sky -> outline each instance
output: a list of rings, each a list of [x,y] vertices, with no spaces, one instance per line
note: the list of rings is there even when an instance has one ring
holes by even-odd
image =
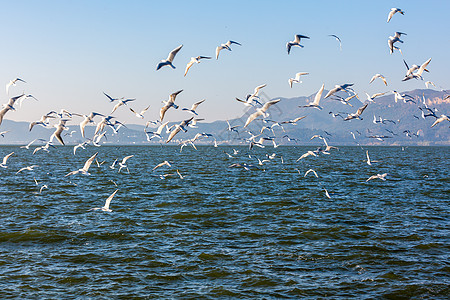
[[[137,98],[130,106],[137,112],[150,105],[144,120],[137,119],[125,106],[113,114],[124,123],[144,124],[149,120],[157,120],[162,102],[173,92],[184,89],[175,102],[182,107],[189,107],[196,101],[207,99],[197,110],[200,116],[209,122],[234,118],[242,114],[245,107],[234,98],[243,98],[258,85],[267,84],[263,91],[269,98],[309,96],[317,91],[324,82],[326,90],[337,84],[354,83],[355,90],[361,95],[394,90],[403,91],[426,87],[422,81],[401,82],[406,70],[402,60],[419,65],[432,57],[425,80],[432,80],[441,90],[450,88],[448,81],[450,39],[447,19],[450,1],[233,1],[163,1],[3,1],[0,19],[4,27],[0,57],[0,81],[6,85],[10,80],[19,77],[27,82],[10,88],[9,97],[23,92],[34,95],[39,101],[30,99],[15,111],[9,111],[5,118],[18,121],[33,121],[52,110],[66,109],[86,115],[92,111],[109,114],[113,106],[102,93],[116,97]],[[399,45],[403,52],[403,56],[397,51],[390,55],[386,40],[397,31],[408,33],[401,39],[405,42]],[[165,67],[156,72],[156,65],[181,43],[183,47],[174,60],[175,69]],[[294,47],[288,56],[285,43],[293,40],[295,33],[311,37],[303,42],[304,48]],[[232,45],[232,51],[222,51],[218,60],[214,59],[216,47],[230,39],[243,45]],[[191,57],[199,55],[214,57],[193,66],[185,78],[184,70]],[[178,121],[190,117],[186,112],[171,110],[167,114],[167,120]],[[301,83],[289,88],[288,79],[298,72],[308,72]],[[406,15],[396,14],[388,24],[387,17],[391,7],[400,7]],[[378,72],[387,78],[388,87],[378,80],[369,85],[370,78]],[[7,103],[8,95],[0,90],[0,102]],[[342,41],[342,52],[338,43],[330,34],[338,35]]]

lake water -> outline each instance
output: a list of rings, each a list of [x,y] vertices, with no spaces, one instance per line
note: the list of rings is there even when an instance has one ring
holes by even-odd
[[[107,146],[78,149],[75,157],[72,147],[60,147],[32,155],[32,150],[1,146],[0,156],[16,152],[7,162],[8,168],[0,170],[0,298],[40,299],[45,298],[102,298],[106,299],[171,298],[213,299],[222,298],[385,298],[394,299],[421,298],[444,299],[450,295],[450,218],[449,210],[450,188],[450,147],[343,147],[329,155],[310,156],[296,163],[298,156],[315,147],[271,147],[261,148],[197,146],[198,150],[186,146],[181,153],[178,147]],[[85,161],[98,150],[99,167],[93,162],[89,177],[80,174],[64,177],[69,172],[83,167]],[[109,168],[113,161],[134,154],[127,162],[130,173]],[[104,206],[104,200],[119,188],[110,205],[112,212],[92,211],[87,209]],[[260,169],[229,168],[234,163],[252,164]],[[367,177],[388,172],[386,181],[376,179],[366,182]],[[370,166],[365,163],[367,149],[375,162]],[[164,166],[152,171],[155,165],[170,160],[172,167]],[[39,165],[32,171],[26,170],[16,174],[21,167]],[[315,170],[320,178],[304,173],[310,168]],[[256,158],[269,160],[260,167]],[[39,194],[40,186],[49,186]],[[162,174],[174,174],[161,179]],[[266,157],[275,153],[273,160]]]

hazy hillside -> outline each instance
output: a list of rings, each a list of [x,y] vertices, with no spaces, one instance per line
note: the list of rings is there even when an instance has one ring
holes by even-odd
[[[374,103],[370,103],[362,115],[363,120],[356,120],[344,121],[339,117],[334,118],[330,112],[339,113],[343,116],[356,111],[363,104],[354,97],[350,102],[353,106],[344,105],[337,101],[326,99],[321,100],[322,110],[311,108],[300,108],[299,105],[304,105],[315,96],[292,98],[288,99],[282,98],[280,102],[270,108],[268,120],[279,122],[302,116],[307,116],[295,125],[287,124],[273,127],[274,133],[266,130],[262,136],[275,136],[277,144],[311,144],[310,137],[315,134],[326,135],[333,144],[374,144],[387,145],[392,144],[415,145],[450,145],[450,135],[449,122],[444,122],[432,128],[430,127],[436,118],[429,117],[424,119],[418,106],[423,106],[422,101],[424,95],[428,106],[437,109],[437,115],[450,113],[450,99],[444,100],[445,92],[418,89],[404,93],[413,97],[417,103],[410,102],[404,103],[400,101],[396,104],[392,92],[376,99]],[[180,132],[177,138],[185,140],[194,137],[196,133],[203,132],[213,134],[218,143],[243,143],[250,135],[242,128],[248,116],[254,111],[253,107],[249,109],[243,106],[242,117],[228,121],[233,125],[238,125],[239,134],[227,131],[227,121],[217,121],[210,123],[199,123],[197,128],[190,128],[187,133]],[[25,122],[17,122],[4,120],[0,127],[0,131],[8,131],[4,137],[0,137],[0,144],[26,144],[32,140],[38,138],[48,140],[54,129],[35,126],[31,132],[28,130],[29,124]],[[144,131],[144,126],[131,124],[125,128],[121,128],[116,135],[108,128],[107,140],[103,140],[103,144],[149,144],[162,143],[158,138],[148,143]],[[80,119],[68,122],[69,129],[63,138],[68,145],[83,142],[78,125]],[[265,124],[260,120],[256,120],[249,125],[248,129],[255,134],[259,134],[262,127],[274,124],[269,122]],[[374,124],[373,117],[393,120],[395,124],[389,122]],[[92,137],[95,126],[87,126],[86,130],[86,137]],[[391,136],[382,141],[367,137],[374,135]],[[213,138],[200,140],[199,143],[213,143]],[[298,140],[289,142],[285,135]],[[360,100],[365,101],[365,95],[360,95]],[[355,140],[350,132],[354,132]],[[404,132],[409,130],[408,135]]]

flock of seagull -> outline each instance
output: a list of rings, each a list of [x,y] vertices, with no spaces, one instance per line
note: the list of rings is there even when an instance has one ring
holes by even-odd
[[[102,139],[106,138],[107,128],[116,133],[126,125],[116,119],[112,114],[122,107],[127,107],[130,112],[140,119],[144,119],[149,106],[139,110],[129,107],[136,99],[122,97],[116,99],[103,91],[104,95],[113,107],[109,114],[94,112],[86,114],[78,114],[62,108],[59,112],[51,111],[29,125],[29,132],[36,126],[49,127],[51,119],[55,129],[48,141],[40,138],[32,141],[21,148],[28,149],[37,141],[45,145],[33,148],[33,154],[41,150],[48,152],[55,147],[54,142],[55,138],[61,145],[65,145],[64,136],[74,134],[75,130],[65,133],[69,128],[66,124],[79,118],[79,132],[85,140],[72,148],[75,156],[77,149],[83,149],[90,144],[100,148]],[[307,116],[300,116],[292,120],[279,122],[268,119],[270,107],[279,103],[281,99],[275,99],[263,103],[259,93],[267,84],[262,84],[257,87],[243,99],[235,99],[253,111],[248,117],[243,126],[243,131],[238,131],[239,125],[232,126],[227,120],[228,126],[225,131],[238,134],[245,132],[250,136],[244,140],[249,144],[249,149],[256,147],[265,148],[264,141],[270,141],[276,149],[274,128],[278,126],[284,130],[283,126],[289,125],[294,126]],[[147,121],[144,131],[148,141],[165,139],[166,144],[172,141],[181,131],[185,132],[190,128],[197,128],[197,122],[202,121],[197,111],[198,107],[205,102],[205,98],[194,103],[189,107],[180,108],[191,116],[172,126],[164,119],[169,111],[179,109],[175,101],[184,90],[180,90],[171,94],[160,109],[159,119]],[[322,110],[319,102],[323,99],[337,100],[344,105],[354,106],[348,102],[354,98],[360,99],[351,82],[334,86],[322,99],[322,95],[325,90],[325,83],[321,86],[310,103],[300,106],[301,110],[312,108]],[[11,97],[7,103],[3,105],[0,111],[0,126],[7,112],[16,110],[17,103],[21,106],[26,99],[38,100],[30,94],[23,93],[17,96]],[[430,72],[427,68],[431,61],[431,57],[420,65],[409,66],[403,59],[407,70],[403,81],[414,79],[423,81],[424,72]],[[357,110],[344,116],[330,112],[335,117],[340,116],[345,121],[360,119],[366,108],[378,97],[388,92],[371,94],[366,94],[367,98]],[[323,145],[315,150],[310,150],[300,156],[297,161],[324,154],[329,155],[333,149],[339,149],[329,145],[326,137],[315,135],[311,139],[317,138],[323,141]],[[429,117],[436,118],[431,127],[450,119],[446,114],[438,115],[437,110],[429,106],[423,101],[421,109],[423,118]],[[247,171],[259,169],[263,165],[276,157],[275,153],[263,160],[256,158],[259,164],[241,163],[234,163],[228,167],[232,168],[242,168]],[[90,175],[89,170],[94,161],[99,164],[97,158],[99,151],[87,159],[82,168],[69,172],[65,177],[73,176],[77,174]],[[212,134],[203,132],[198,134],[193,138],[179,142],[182,151],[185,146],[189,145],[196,149],[195,142],[200,139],[214,138],[214,147],[218,147],[217,141]],[[156,70],[169,66],[175,70],[174,61],[178,52],[183,48],[182,44],[169,53],[168,57],[157,64]],[[397,49],[402,55],[402,50],[398,47],[398,43],[403,43],[401,36],[407,34],[400,32],[396,32],[388,38],[388,47],[391,55]],[[311,39],[307,35],[296,34],[293,41],[288,41],[286,47],[288,55],[293,55],[293,47],[303,48],[302,41]],[[216,47],[215,57],[217,61],[222,50],[232,51],[231,46],[243,46],[238,42],[230,40]],[[108,167],[114,170],[118,164],[118,173],[123,169],[130,173],[126,162],[135,155],[128,155],[121,160],[117,159]],[[185,77],[193,65],[213,58],[208,56],[195,56],[187,63],[184,74]],[[89,209],[111,212],[110,203],[120,189],[116,189],[107,199],[103,207]],[[287,80],[291,89],[294,83],[301,84],[301,76],[307,76],[309,72],[297,72],[294,77]],[[20,84],[27,84],[22,78],[15,78],[6,85],[6,94],[9,95],[11,88]],[[414,101],[411,97],[393,90],[395,102],[400,101]],[[256,134],[247,128],[257,119],[263,121],[263,125]],[[381,74],[376,74],[370,79],[369,84],[378,79],[388,86],[387,78]],[[95,124],[94,136],[86,137],[85,127],[90,124]],[[391,20],[396,13],[405,14],[400,8],[392,8],[388,15],[387,22]],[[4,157],[0,166],[7,169],[9,160],[15,153],[11,152]],[[386,180],[388,173],[372,175],[365,182],[376,179]],[[153,175],[163,179],[174,175],[184,179],[178,169],[173,174]],[[164,166],[171,168],[171,162],[165,160],[153,168],[152,172]],[[16,174],[26,171],[32,171],[39,165],[31,165],[19,169]],[[368,149],[366,150],[366,163],[370,166],[378,161],[370,160]],[[235,158],[239,151],[234,149],[232,154],[224,152],[229,159]],[[304,178],[311,172],[316,178],[320,178],[315,170],[310,169],[304,174]],[[391,120],[377,119],[374,115],[374,123],[395,122]],[[328,35],[338,41],[342,51],[342,40],[336,35]],[[262,136],[265,130],[272,132],[274,136]],[[326,198],[331,198],[329,192],[322,185]],[[41,185],[39,194],[49,186]],[[425,86],[434,85],[432,81],[425,81]],[[382,141],[387,136],[373,136]],[[0,135],[4,136],[8,131],[2,131]],[[284,135],[289,140],[296,140]]]

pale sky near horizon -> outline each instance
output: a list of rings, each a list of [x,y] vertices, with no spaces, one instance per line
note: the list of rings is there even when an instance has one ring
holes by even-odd
[[[156,120],[163,100],[171,93],[183,89],[176,102],[181,107],[189,107],[193,103],[202,99],[207,99],[198,109],[199,114],[209,122],[237,117],[243,112],[243,105],[234,100],[235,96],[243,98],[259,84],[267,84],[264,92],[271,97],[295,97],[312,95],[324,83],[327,90],[337,84],[354,83],[356,91],[364,98],[365,92],[371,93],[395,90],[403,91],[426,87],[423,81],[400,82],[405,72],[403,58],[410,64],[420,64],[432,57],[425,79],[435,82],[438,88],[449,88],[447,71],[450,67],[448,51],[450,44],[447,15],[450,10],[450,1],[245,1],[170,1],[170,6],[161,1],[16,1],[4,2],[0,14],[4,29],[0,54],[1,63],[0,80],[4,85],[18,76],[28,82],[10,88],[10,97],[24,91],[38,98],[39,102],[30,99],[15,111],[7,112],[5,119],[28,121],[36,120],[49,111],[63,108],[86,115],[92,111],[109,114],[113,106],[101,92],[105,92],[114,97],[137,98],[129,107],[139,111],[150,104],[145,120]],[[156,72],[156,64],[180,43],[184,45],[174,60],[175,70],[167,66]],[[398,30],[408,34],[401,37],[405,44],[397,44],[403,50],[403,56],[397,51],[390,55],[387,44],[388,37]],[[146,124],[122,106],[114,115],[125,123]],[[288,56],[285,42],[293,40],[295,34],[307,35],[311,39],[303,41],[304,48],[294,47]],[[214,59],[216,47],[228,40],[239,41],[243,46],[232,45],[233,52],[222,51],[218,60]],[[214,57],[190,68],[187,76],[183,77],[185,68],[190,58],[199,55]],[[286,80],[301,71],[311,73],[290,89]],[[177,121],[189,116],[186,112],[169,110],[166,120]],[[377,80],[369,86],[370,77],[379,72],[388,78],[389,87]],[[391,7],[399,7],[405,11],[405,15],[396,14],[388,24],[386,20]],[[7,103],[8,95],[0,90],[0,102]],[[330,34],[338,35],[342,41],[342,52],[338,43]]]

